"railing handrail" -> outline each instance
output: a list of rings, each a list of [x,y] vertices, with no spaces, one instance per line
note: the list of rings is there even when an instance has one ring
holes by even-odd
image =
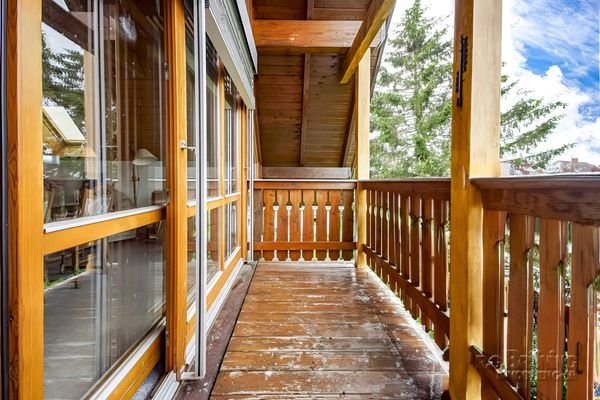
[[[395,179],[373,180],[361,180],[357,183],[360,189],[380,191],[393,192],[403,195],[419,195],[424,199],[450,200],[450,178],[412,178],[410,179]]]
[[[600,190],[600,173],[596,174],[566,174],[546,175],[524,176],[488,177],[472,177],[469,181],[481,190],[494,189],[509,189],[517,191],[528,190],[552,190],[556,189],[567,190]]]
[[[488,210],[501,211],[516,214],[523,214],[546,218],[570,221],[590,225],[600,225],[600,174],[595,175],[549,175],[530,177],[471,178],[471,182],[481,190],[484,208]]]
[[[328,180],[306,179],[258,179],[254,181],[254,189],[303,189],[326,190],[352,190],[356,188],[357,182],[356,180],[336,180],[332,179]]]

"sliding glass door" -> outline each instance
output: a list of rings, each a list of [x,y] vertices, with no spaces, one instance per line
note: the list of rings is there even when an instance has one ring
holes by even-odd
[[[44,398],[77,399],[96,389],[102,377],[111,371],[160,323],[165,313],[165,258],[163,209],[166,203],[165,158],[165,121],[163,3],[155,0],[121,0],[114,2],[94,0],[77,0],[65,1],[43,0],[42,29],[42,81],[44,217],[46,237],[55,237],[45,249],[44,266]]]

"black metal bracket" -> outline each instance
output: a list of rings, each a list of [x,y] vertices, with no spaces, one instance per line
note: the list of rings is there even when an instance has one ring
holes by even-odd
[[[461,35],[460,44],[460,64],[458,70],[456,74],[456,86],[455,90],[457,94],[457,106],[462,108],[463,100],[463,88],[464,74],[467,70],[468,60],[468,36]]]

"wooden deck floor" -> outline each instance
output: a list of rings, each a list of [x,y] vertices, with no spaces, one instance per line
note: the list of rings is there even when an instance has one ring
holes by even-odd
[[[448,377],[446,368],[434,346],[402,307],[398,299],[379,282],[376,276],[368,271],[338,264],[312,266],[304,264],[260,263],[251,285],[211,395],[213,399],[270,398],[312,398],[439,399]]]

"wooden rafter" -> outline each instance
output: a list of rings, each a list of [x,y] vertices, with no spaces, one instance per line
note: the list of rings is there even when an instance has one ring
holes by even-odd
[[[300,20],[254,20],[253,28],[256,45],[259,51],[270,50],[284,50],[289,51],[293,50],[303,53],[338,53],[345,52],[352,44],[361,26],[361,21],[332,21]]]
[[[345,84],[349,82],[363,57],[382,27],[386,20],[393,10],[395,4],[395,0],[372,0],[367,12],[366,17],[356,35],[351,47],[344,60],[341,71],[341,83]]]

